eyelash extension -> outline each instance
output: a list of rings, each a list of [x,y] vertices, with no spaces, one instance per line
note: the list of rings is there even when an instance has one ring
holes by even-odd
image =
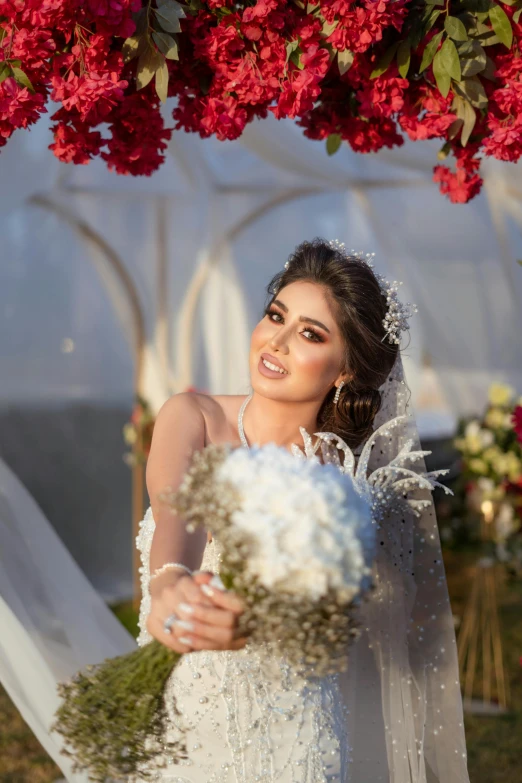
[[[300,333],[304,335],[304,332],[310,332],[315,336],[312,338],[305,338],[312,342],[324,342],[324,339],[321,334],[320,334],[311,327],[309,326]],[[265,311],[265,315],[269,317],[272,315],[276,315],[283,320],[283,316],[279,312],[268,307]]]

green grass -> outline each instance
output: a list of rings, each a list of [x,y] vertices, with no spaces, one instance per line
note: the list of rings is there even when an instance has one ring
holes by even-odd
[[[509,714],[498,717],[467,715],[465,720],[471,783],[519,783],[522,779],[521,761],[522,725],[522,669],[519,662],[522,655],[522,583],[504,586],[499,596],[500,612],[503,634],[505,666],[510,685],[512,710]],[[13,705],[4,690],[0,688],[0,783],[52,783],[62,776],[59,769],[46,754]],[[470,582],[471,566],[475,556],[469,552],[461,553],[450,552],[445,554],[445,559],[454,613],[461,617]],[[137,635],[137,614],[129,602],[113,608],[115,613],[132,635]]]

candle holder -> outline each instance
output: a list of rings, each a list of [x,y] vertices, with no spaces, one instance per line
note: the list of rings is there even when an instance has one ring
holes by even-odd
[[[481,512],[480,537],[486,554],[479,558],[475,566],[469,598],[465,608],[458,636],[458,653],[464,708],[469,712],[493,714],[507,712],[509,704],[509,683],[505,675],[502,641],[498,608],[498,593],[501,566],[493,553],[496,536],[495,520],[498,508],[492,500],[483,500],[480,507]]]

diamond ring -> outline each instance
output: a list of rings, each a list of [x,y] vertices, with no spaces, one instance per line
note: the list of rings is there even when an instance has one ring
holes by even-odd
[[[163,626],[165,633],[170,634],[172,633],[172,625],[179,619],[177,615],[175,613],[171,613],[167,618],[166,617],[163,623]]]

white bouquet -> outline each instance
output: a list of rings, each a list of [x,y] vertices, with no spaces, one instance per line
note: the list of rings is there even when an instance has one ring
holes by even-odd
[[[346,663],[348,643],[357,633],[354,608],[371,586],[371,567],[374,555],[376,533],[369,500],[357,492],[351,476],[345,475],[334,465],[321,465],[317,459],[299,460],[284,448],[269,445],[231,451],[226,447],[209,447],[197,454],[178,491],[164,497],[174,512],[185,519],[191,531],[202,524],[213,532],[222,553],[221,579],[242,597],[246,607],[239,626],[256,643],[272,644],[295,666],[306,665],[309,674],[322,675],[343,669]]]

